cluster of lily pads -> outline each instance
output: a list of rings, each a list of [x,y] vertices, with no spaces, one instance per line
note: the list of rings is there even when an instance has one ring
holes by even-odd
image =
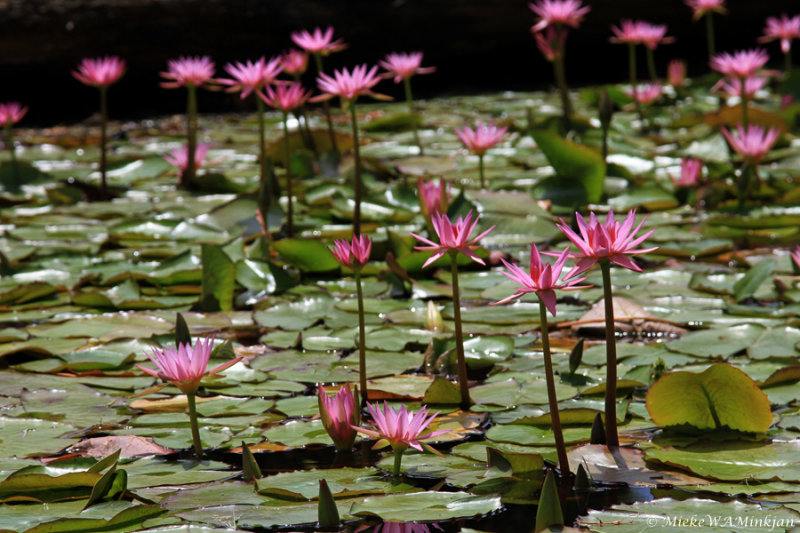
[[[710,67],[721,74],[687,80],[684,65],[670,62],[667,85],[659,82],[653,50],[670,41],[663,26],[628,19],[613,29],[613,41],[629,44],[631,85],[567,90],[564,59],[566,37],[590,11],[577,0],[542,0],[532,5],[536,43],[553,66],[559,91],[412,101],[410,77],[433,71],[422,66],[422,53],[391,54],[379,65],[404,88],[407,104],[355,104],[379,83],[378,66],[323,72],[322,59],[345,46],[329,29],[291,35],[302,51],[225,66],[231,79],[216,79],[210,57],[171,60],[163,86],[187,88],[186,122],[166,119],[128,126],[126,141],[107,139],[106,90],[124,74],[125,62],[114,56],[83,60],[74,77],[101,90],[100,142],[90,147],[73,132],[23,132],[24,144],[14,145],[10,129],[26,112],[18,103],[0,105],[11,160],[1,165],[0,307],[0,532],[129,531],[328,529],[391,531],[504,531],[564,526],[599,532],[639,531],[647,527],[688,527],[684,516],[714,516],[719,529],[789,530],[799,523],[800,339],[800,163],[794,131],[800,115],[800,79],[791,73],[790,40],[800,37],[800,16],[768,20],[764,40],[780,39],[787,60],[782,74],[764,70],[769,56],[761,49],[715,54],[712,15],[724,13],[723,0],[688,0],[697,18],[707,19]],[[256,98],[258,114],[242,119],[197,115],[197,88],[213,85]],[[309,54],[315,58],[320,95],[314,98],[301,84]],[[622,487],[638,488],[635,505],[594,500]],[[651,85],[637,84],[636,50],[646,48]],[[326,103],[337,95],[347,116],[337,116]],[[214,171],[201,172],[209,154],[217,160]],[[319,118],[308,100],[323,102]]]

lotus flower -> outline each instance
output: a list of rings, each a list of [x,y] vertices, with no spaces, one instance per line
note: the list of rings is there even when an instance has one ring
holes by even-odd
[[[333,40],[333,27],[329,26],[324,32],[318,27],[314,29],[313,33],[310,33],[306,30],[291,33],[291,40],[299,47],[311,53],[327,56],[331,53],[347,48],[342,39]]]
[[[737,135],[734,135],[725,128],[721,129],[722,133],[735,151],[742,156],[744,160],[750,163],[757,163],[767,154],[780,136],[780,130],[776,128],[771,128],[765,131],[763,127],[751,123],[746,129],[739,125],[737,127]]]
[[[318,402],[320,416],[324,427],[333,441],[338,451],[346,451],[351,449],[357,434],[353,426],[357,426],[360,422],[360,408],[358,400],[358,390],[353,394],[349,384],[344,384],[332,398],[325,391],[322,384],[318,384]]]
[[[440,242],[439,244],[413,233],[411,235],[423,242],[426,246],[416,246],[415,250],[433,251],[433,255],[423,264],[423,268],[428,266],[448,252],[459,252],[480,264],[485,265],[484,261],[472,251],[480,247],[478,241],[494,229],[495,225],[473,238],[469,238],[479,222],[479,216],[472,220],[471,210],[464,219],[460,216],[452,223],[447,216],[437,212],[432,215],[432,222]]]
[[[693,9],[693,19],[698,20],[707,13],[715,12],[721,14],[726,14],[727,12],[724,6],[726,0],[686,0],[686,4]]]
[[[621,22],[619,27],[612,26],[612,31],[615,35],[610,39],[612,43],[642,44],[640,27],[641,23],[640,21],[635,21],[624,19]]]
[[[168,60],[168,71],[160,73],[162,77],[170,81],[162,82],[160,87],[167,88],[178,88],[182,86],[200,87],[209,82],[212,81],[215,68],[213,61],[207,56],[197,56],[193,57],[181,57],[176,60]]]
[[[754,76],[745,79],[744,84],[740,78],[725,78],[712,87],[712,91],[720,91],[731,96],[737,96],[741,98],[753,98],[755,94],[766,86],[768,79],[764,77]]]
[[[628,93],[632,98],[641,104],[646,105],[650,105],[662,96],[662,86],[658,83],[650,83],[630,90]]]
[[[224,68],[233,79],[217,79],[220,84],[228,86],[227,92],[241,92],[241,98],[244,99],[253,92],[262,89],[267,85],[273,82],[280,73],[282,69],[282,63],[280,58],[272,58],[268,63],[263,56],[254,62],[249,60],[244,63],[239,62],[226,64]]]
[[[529,7],[535,14],[539,16],[537,23],[533,26],[532,31],[537,32],[541,31],[550,26],[556,25],[569,26],[573,28],[578,28],[584,16],[590,11],[590,7],[586,6],[582,6],[580,0],[541,0],[536,3],[530,3]]]
[[[179,173],[185,172],[188,166],[189,159],[188,156],[188,149],[185,145],[172,150],[163,156],[165,160],[177,169]],[[210,146],[208,143],[200,143],[195,150],[194,159],[194,168],[198,169],[204,165]]]
[[[391,99],[390,97],[376,93],[370,90],[382,79],[377,74],[378,67],[374,66],[369,70],[365,63],[348,71],[347,69],[335,70],[333,76],[321,73],[317,79],[319,88],[326,94],[315,97],[313,101],[326,100],[338,96],[344,100],[353,102],[361,95],[368,95],[378,99]]]
[[[72,75],[81,82],[90,86],[103,87],[107,87],[119,80],[124,73],[126,68],[125,61],[117,56],[107,56],[94,59],[88,58],[84,58],[79,65],[77,70],[72,72]]]
[[[304,89],[300,83],[292,83],[266,87],[266,94],[258,92],[259,98],[268,105],[285,113],[292,111],[302,106],[308,100],[310,93]]]
[[[368,262],[372,246],[372,241],[367,235],[353,235],[351,243],[346,240],[336,240],[334,247],[329,249],[334,258],[343,266],[353,269],[360,269]]]
[[[682,157],[681,162],[681,170],[679,178],[675,179],[673,176],[673,181],[677,187],[692,187],[696,186],[702,173],[703,165],[702,161],[696,158],[686,157]]]
[[[639,22],[639,26],[638,30],[640,42],[646,46],[651,50],[655,50],[659,44],[666,44],[674,42],[674,37],[669,37],[665,36],[667,29],[666,25],[651,24],[646,22]]]
[[[545,58],[551,62],[557,61],[562,57],[567,33],[563,31],[559,31],[553,26],[548,26],[544,31],[533,32],[537,47]]]
[[[669,62],[667,69],[667,78],[670,85],[676,89],[680,89],[684,85],[686,78],[686,71],[687,69],[686,62],[681,60],[673,60]]]
[[[24,106],[17,102],[9,102],[5,103],[0,103],[0,125],[8,127],[20,121],[24,117],[28,110],[28,106]]]
[[[304,52],[295,49],[291,49],[281,56],[281,63],[283,71],[288,74],[297,78],[302,75],[306,71],[308,64],[308,55]]]
[[[450,202],[450,183],[441,178],[437,184],[435,180],[431,180],[426,183],[421,176],[418,180],[418,194],[423,217],[427,220],[431,220],[434,213],[446,213],[448,207]]]
[[[769,59],[768,55],[763,49],[740,50],[732,54],[725,52],[717,55],[712,58],[710,62],[711,68],[727,76],[746,79],[754,75],[766,64]]]
[[[757,40],[764,43],[780,39],[781,49],[784,54],[790,53],[791,47],[791,40],[800,38],[800,14],[790,18],[785,14],[781,14],[781,18],[773,17],[766,18],[766,26],[764,30],[764,35]]]
[[[490,149],[502,141],[507,131],[508,127],[498,127],[492,124],[478,124],[474,130],[466,126],[461,129],[455,129],[455,133],[464,145],[464,146],[477,155],[483,155]]]
[[[436,67],[421,67],[423,56],[423,52],[414,52],[410,53],[390,53],[384,59],[377,63],[387,71],[386,76],[393,77],[395,83],[399,83],[411,77],[416,74],[426,74],[435,72]]]

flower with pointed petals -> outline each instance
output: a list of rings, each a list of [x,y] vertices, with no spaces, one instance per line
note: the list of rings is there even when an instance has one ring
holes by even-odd
[[[553,62],[560,58],[564,49],[567,33],[563,31],[560,31],[553,26],[548,26],[544,31],[534,31],[533,34],[537,47],[545,58],[549,61]]]
[[[662,93],[662,86],[658,83],[648,83],[635,90],[629,90],[628,95],[638,102],[644,105],[649,105],[661,97]]]
[[[282,69],[281,58],[272,58],[268,63],[263,56],[254,62],[249,60],[244,63],[239,62],[226,64],[224,68],[233,79],[218,79],[217,82],[228,87],[226,92],[241,92],[241,98],[243,99],[253,92],[263,88],[267,85],[273,82],[280,73]]]
[[[17,102],[9,102],[7,103],[0,103],[0,125],[5,126],[10,126],[20,121],[24,117],[28,110],[28,106],[24,106]]]
[[[676,89],[683,87],[686,79],[686,74],[687,66],[685,61],[675,59],[670,61],[667,68],[667,78],[670,85]]]
[[[193,347],[187,343],[178,343],[177,348],[153,348],[152,353],[147,353],[148,357],[156,365],[157,371],[136,364],[139,369],[153,376],[173,384],[185,394],[193,394],[198,389],[202,377],[216,375],[241,360],[241,355],[208,371],[207,368],[213,346],[213,338],[208,338],[204,341],[196,341]]]
[[[333,40],[333,27],[329,26],[324,32],[317,26],[312,33],[305,30],[291,33],[291,40],[299,47],[309,52],[326,56],[332,53],[347,48],[342,39]]]
[[[780,130],[777,128],[771,128],[765,131],[764,127],[754,124],[749,124],[746,130],[740,125],[736,126],[738,135],[734,135],[725,128],[720,128],[723,134],[733,149],[746,161],[752,163],[757,163],[767,154],[780,136]]]
[[[537,32],[554,25],[562,25],[577,28],[582,21],[583,17],[590,11],[590,7],[586,6],[582,6],[580,0],[541,0],[536,3],[530,3],[529,7],[535,14],[539,16],[537,23],[533,26],[532,31]]]
[[[284,72],[292,76],[301,76],[306,71],[308,64],[308,55],[304,52],[295,49],[291,49],[281,56],[281,64]]]
[[[471,210],[464,219],[460,215],[453,224],[446,215],[435,212],[432,217],[432,223],[439,239],[439,244],[413,233],[411,235],[425,244],[425,246],[417,246],[413,249],[435,252],[423,265],[423,269],[428,266],[448,252],[459,252],[480,264],[485,265],[484,261],[477,256],[473,251],[479,247],[478,241],[494,229],[494,225],[474,238],[470,238],[478,223],[480,215],[473,220]]]
[[[486,153],[488,149],[492,148],[503,140],[508,128],[504,126],[500,128],[493,124],[478,124],[474,130],[466,126],[461,129],[454,129],[455,133],[467,149],[478,155],[482,155]]]
[[[372,240],[365,235],[354,235],[351,243],[344,239],[334,241],[334,247],[329,249],[334,258],[343,266],[359,270],[368,262],[372,246]]]
[[[781,18],[773,17],[766,18],[766,26],[764,30],[764,35],[757,40],[764,43],[780,39],[781,49],[784,54],[790,52],[792,40],[800,38],[800,14],[790,18],[784,13]]]
[[[266,94],[258,91],[258,97],[268,105],[283,112],[288,112],[298,108],[304,104],[310,96],[310,92],[306,91],[300,83],[295,82],[291,83],[278,85],[274,87],[270,86],[266,86]]]
[[[502,272],[506,277],[520,284],[514,294],[490,305],[504,304],[528,293],[534,292],[555,318],[556,315],[556,301],[555,290],[575,290],[589,287],[576,285],[586,278],[573,278],[568,281],[558,282],[569,254],[569,248],[565,249],[558,257],[554,265],[542,262],[541,256],[536,246],[532,242],[529,269],[529,273],[524,272],[521,268],[502,259],[504,265],[509,272]]]
[[[798,269],[800,269],[800,245],[797,245],[794,251],[790,253],[790,255],[795,264]]]
[[[179,173],[184,173],[188,165],[188,150],[186,146],[181,147],[171,150],[169,154],[163,155],[164,159],[178,170]],[[213,164],[220,161],[216,160],[206,163],[206,159],[210,146],[208,143],[201,143],[197,145],[194,156],[194,165],[195,169],[199,169],[205,164]]]
[[[385,402],[381,410],[377,403],[368,403],[367,407],[378,430],[373,430],[354,426],[355,430],[366,435],[379,439],[374,447],[379,448],[389,445],[396,452],[401,452],[410,447],[423,452],[423,446],[430,450],[431,448],[418,441],[450,432],[447,430],[441,430],[421,434],[439,414],[429,415],[428,407],[423,407],[416,413],[407,409],[405,405],[401,405],[397,411]]]
[[[381,60],[377,63],[388,72],[383,75],[389,78],[393,78],[395,83],[399,83],[406,79],[411,77],[416,74],[426,74],[435,72],[436,67],[421,67],[423,56],[423,52],[412,52],[410,53],[391,53],[386,56],[384,60]]]
[[[188,86],[199,87],[211,81],[214,75],[215,65],[209,56],[196,56],[194,57],[181,57],[175,60],[168,60],[168,72],[161,72],[161,76],[169,81],[160,83],[162,88],[178,88],[184,86]]]
[[[748,78],[752,76],[762,68],[770,58],[764,49],[752,49],[750,50],[741,50],[731,54],[726,52],[716,55],[711,59],[710,64],[711,68],[727,76],[739,78]]]
[[[627,19],[623,19],[621,22],[619,27],[613,26],[611,28],[614,35],[610,40],[613,43],[642,44],[640,27],[641,23],[640,21],[634,21]]]
[[[755,94],[766,86],[768,79],[764,77],[752,76],[745,79],[743,84],[741,79],[737,78],[724,78],[712,88],[712,92],[720,91],[728,95],[741,97],[745,96],[749,99],[753,98]]]
[[[707,13],[714,12],[721,14],[726,14],[727,11],[724,6],[726,0],[686,0],[685,3],[693,9],[693,16],[694,20],[698,20]]]
[[[696,186],[702,173],[703,165],[702,161],[700,159],[688,157],[682,157],[681,162],[681,170],[679,178],[676,178],[670,175],[676,187],[692,187]]]
[[[360,410],[358,398],[358,388],[353,395],[349,383],[342,386],[332,398],[325,391],[322,384],[318,384],[318,404],[320,416],[324,427],[333,441],[338,451],[346,451],[351,449],[357,434],[353,427],[360,423]]]
[[[586,271],[600,260],[606,260],[621,266],[639,272],[643,271],[627,256],[647,253],[659,248],[634,249],[653,233],[654,229],[634,239],[635,234],[640,230],[646,219],[645,217],[634,230],[635,214],[635,209],[630,211],[625,219],[621,224],[615,220],[613,210],[609,210],[605,223],[600,223],[594,213],[590,213],[590,220],[588,224],[581,214],[576,213],[576,217],[580,235],[574,232],[562,218],[557,226],[580,251],[576,253],[570,253],[568,257],[578,259],[577,263],[563,279],[568,280]],[[555,255],[551,252],[546,255]]]
[[[674,37],[670,37],[666,36],[667,26],[665,25],[652,24],[645,22],[639,22],[639,28],[638,30],[640,42],[652,50],[655,50],[659,44],[668,44],[674,42]]]
[[[444,178],[440,178],[438,185],[434,179],[426,183],[421,176],[418,180],[418,194],[420,202],[421,211],[425,220],[431,220],[434,213],[446,213],[450,200],[450,190],[451,186],[449,182],[445,182]]]
[[[322,101],[338,96],[343,100],[354,102],[361,95],[368,95],[376,99],[391,100],[388,96],[376,93],[370,90],[382,79],[377,74],[378,67],[374,66],[369,70],[365,63],[348,71],[347,69],[335,70],[333,77],[322,72],[317,79],[318,86],[324,94],[315,97],[311,101]]]
[[[106,56],[93,59],[91,58],[84,58],[79,65],[77,70],[71,73],[78,80],[86,85],[100,87],[107,87],[119,80],[124,73],[126,68],[125,61],[117,56]]]

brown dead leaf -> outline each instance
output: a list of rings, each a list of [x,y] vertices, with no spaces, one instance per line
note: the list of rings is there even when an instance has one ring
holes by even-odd
[[[626,334],[655,334],[668,335],[672,337],[679,337],[688,331],[672,321],[656,318],[641,306],[627,299],[620,297],[613,297],[613,308],[616,331]],[[563,327],[568,326],[577,334],[591,334],[603,336],[605,332],[605,307],[604,299],[601,299],[586,313],[577,321],[559,323],[558,326]]]
[[[91,438],[80,442],[68,448],[69,452],[77,453],[84,457],[104,458],[110,455],[118,449],[121,449],[120,458],[127,458],[154,455],[166,455],[174,452],[174,450],[161,446],[155,443],[152,438],[148,437],[125,435],[118,436],[110,436]]]

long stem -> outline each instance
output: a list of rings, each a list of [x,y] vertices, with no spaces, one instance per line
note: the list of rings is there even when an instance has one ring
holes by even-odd
[[[540,299],[540,325],[545,367],[546,381],[551,421],[554,434],[558,457],[559,468],[564,476],[571,477],[566,449],[561,424],[552,363],[550,347],[547,314],[547,308]]]
[[[203,453],[203,449],[200,437],[197,417],[195,392],[188,392],[187,397],[189,414],[194,452],[198,459],[202,457]]]
[[[565,128],[569,128],[569,117],[572,113],[572,108],[567,85],[565,71],[565,52],[564,47],[558,44],[559,50],[553,62],[554,74],[559,89],[562,107],[562,111]],[[562,42],[560,36],[555,39],[558,43]],[[561,27],[558,32],[564,31]]]
[[[710,11],[705,14],[706,24],[707,47],[709,60],[715,55],[715,37],[713,19],[713,15],[711,11]]]
[[[748,126],[748,97],[745,86],[746,78],[740,76],[739,80],[740,86],[740,94],[742,113],[742,127],[746,129]]]
[[[424,150],[418,134],[417,119],[416,111],[414,105],[410,81],[410,77],[405,77],[403,80],[405,95],[412,121],[414,139],[420,150],[420,155],[424,155]]]
[[[195,164],[195,155],[197,142],[196,138],[197,122],[197,108],[196,87],[190,84],[186,86],[188,91],[187,106],[187,163],[186,168],[182,174],[180,181],[182,187],[187,188],[194,180],[196,171]]]
[[[106,151],[107,147],[107,123],[108,119],[107,106],[107,87],[100,87],[100,101],[101,123],[100,148],[100,163],[101,185],[101,190],[103,197],[107,197],[107,183],[106,179],[107,159]]]
[[[637,77],[636,54],[635,43],[628,43],[629,53],[629,78],[637,112],[642,123],[642,127],[644,127],[644,116],[641,104],[638,98],[638,82]]]
[[[605,315],[606,352],[607,356],[606,364],[607,368],[605,398],[605,419],[606,443],[609,448],[619,447],[616,419],[616,397],[617,369],[615,324],[613,306],[613,298],[610,271],[610,262],[602,259],[599,263],[601,268],[603,283]]]
[[[453,295],[454,318],[456,341],[456,347],[458,371],[458,377],[461,399],[460,409],[467,410],[471,407],[472,402],[470,398],[466,362],[463,344],[463,339],[460,298],[460,292],[458,280],[457,251],[451,251],[449,254],[451,265],[451,279]]]
[[[354,142],[354,199],[355,205],[354,209],[353,234],[361,234],[360,228],[362,189],[360,152],[355,99],[350,102],[351,120]]]
[[[358,339],[359,361],[359,373],[362,403],[362,407],[365,406],[368,398],[366,362],[365,343],[365,320],[363,300],[363,293],[360,270],[356,269],[354,272],[356,282],[358,311],[358,327],[359,335]]]
[[[485,189],[485,182],[484,159],[484,154],[482,153],[478,154],[479,162],[479,171],[480,183],[481,189]]]
[[[331,144],[331,148],[334,152],[338,152],[338,147],[332,121],[332,119],[329,102],[326,99],[323,103],[323,107],[327,122]],[[314,53],[313,56],[315,59],[318,74],[323,74],[322,56],[318,53]]]
[[[12,126],[10,122],[7,122],[4,127],[6,139],[6,144],[10,154],[10,158],[15,186],[16,187],[20,186],[19,179],[19,170],[17,162],[12,132]]]
[[[785,76],[788,76],[787,77],[791,74],[792,68],[792,62],[791,49],[784,54],[785,64]]]
[[[287,215],[288,215],[287,234],[289,238],[293,237],[294,230],[293,227],[293,197],[292,176],[290,164],[290,149],[288,123],[288,112],[283,111],[284,125],[284,145],[285,157],[284,161],[285,171],[288,206]]]
[[[403,454],[405,450],[401,449],[393,449],[394,455],[393,477],[398,478],[400,475],[400,471],[402,459]]]
[[[272,197],[271,184],[267,175],[267,162],[265,140],[264,107],[264,104],[260,97],[256,97],[258,118],[259,138],[259,170],[260,182],[263,189],[262,194],[267,200],[267,202],[271,202]]]
[[[646,55],[647,59],[648,71],[651,81],[656,82],[659,80],[657,75],[654,57],[654,50],[646,46]]]

